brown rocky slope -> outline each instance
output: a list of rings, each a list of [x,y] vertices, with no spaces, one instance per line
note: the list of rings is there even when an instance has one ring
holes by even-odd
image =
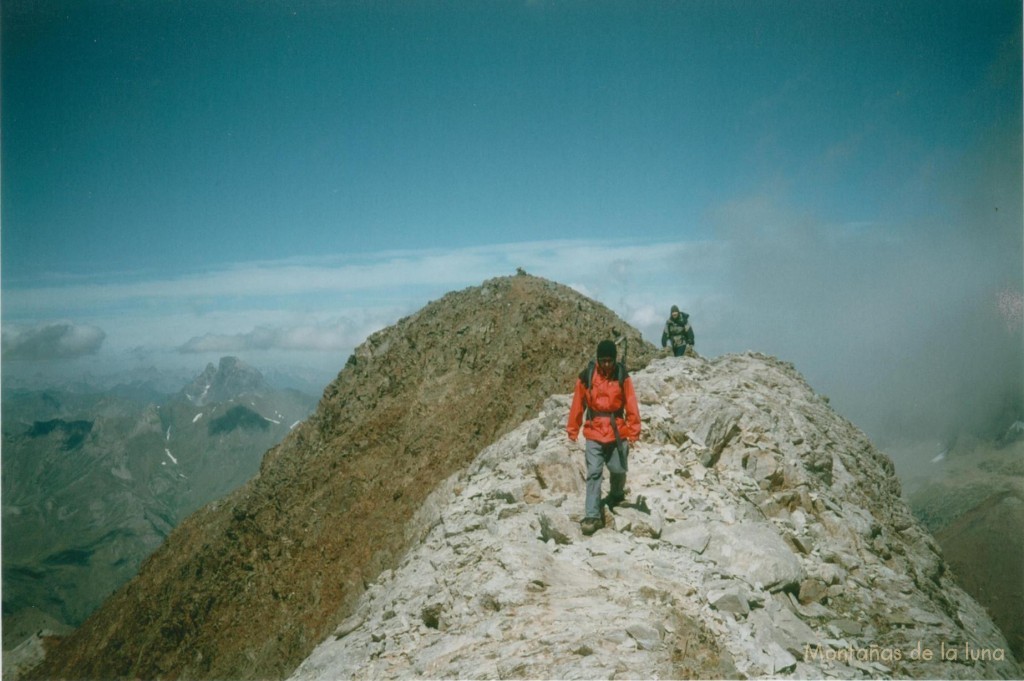
[[[915,512],[934,535],[962,587],[985,607],[1005,634],[1017,658],[1024,659],[1024,539],[1020,530],[1024,525],[1024,440],[1011,431],[999,445],[967,439],[918,469],[926,471],[916,489],[908,489],[908,500]]]
[[[130,583],[116,593],[71,636],[64,640],[31,675],[36,678],[279,678],[288,675],[351,610],[369,582],[396,562],[405,550],[402,528],[436,485],[470,462],[480,450],[537,412],[549,394],[566,392],[600,339],[622,334],[627,338],[630,368],[643,367],[657,351],[607,308],[561,285],[520,273],[445,296],[363,342],[325,393],[315,414],[265,456],[258,476],[237,492],[193,514],[175,530]]]

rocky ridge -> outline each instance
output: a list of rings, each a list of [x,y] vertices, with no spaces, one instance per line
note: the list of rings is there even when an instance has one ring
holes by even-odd
[[[714,678],[757,677],[832,678],[1021,678],[1021,671],[1003,637],[981,607],[954,583],[935,541],[912,516],[901,495],[891,461],[808,387],[792,366],[759,354],[714,359],[659,359],[634,376],[645,432],[630,454],[630,504],[606,512],[607,527],[584,539],[579,530],[584,484],[581,446],[564,437],[569,396],[552,396],[533,419],[524,422],[438,486],[405,529],[412,548],[393,570],[385,570],[363,595],[352,614],[294,672],[292,679],[379,678]]]
[[[365,587],[384,569],[393,567],[408,545],[401,530],[436,486],[469,463],[485,447],[535,414],[549,395],[570,389],[575,376],[603,337],[622,337],[633,367],[643,366],[657,350],[605,307],[560,284],[522,274],[450,294],[371,337],[358,347],[334,382],[326,389],[316,412],[262,458],[259,475],[233,494],[196,512],[175,529],[129,584],[117,592],[72,635],[60,643],[30,675],[39,678],[274,678],[287,676],[351,611]]]

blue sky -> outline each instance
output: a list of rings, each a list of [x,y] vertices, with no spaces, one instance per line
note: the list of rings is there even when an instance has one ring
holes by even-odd
[[[4,373],[42,374],[154,365],[200,367],[221,354],[237,354],[255,365],[312,366],[328,380],[365,336],[446,293],[520,268],[573,286],[612,307],[655,342],[670,304],[689,310],[705,355],[754,349],[787,358],[858,423],[879,423],[897,407],[915,420],[941,423],[950,401],[988,410],[1022,382],[1021,333],[1017,310],[1022,286],[1021,163],[1021,6],[1014,1],[558,2],[96,1],[8,0],[2,7],[2,260]]]

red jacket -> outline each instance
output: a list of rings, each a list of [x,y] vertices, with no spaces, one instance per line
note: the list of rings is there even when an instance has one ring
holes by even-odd
[[[615,412],[623,409],[625,418],[617,418],[616,423],[620,437],[634,443],[639,438],[641,429],[640,416],[631,378],[627,377],[621,386],[614,376],[608,379],[601,375],[601,371],[594,371],[591,389],[587,391],[581,379],[577,378],[573,400],[570,410],[566,429],[569,438],[574,441],[577,439],[587,406],[594,412]],[[583,427],[583,432],[586,439],[604,443],[615,442],[615,434],[612,428],[610,417],[597,416],[589,419]]]

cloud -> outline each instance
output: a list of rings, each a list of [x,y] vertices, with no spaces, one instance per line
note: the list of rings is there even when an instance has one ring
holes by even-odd
[[[433,249],[380,252],[356,256],[336,255],[227,264],[216,270],[184,276],[129,280],[115,276],[60,287],[44,281],[34,287],[21,282],[4,288],[4,323],[29,325],[72,307],[81,321],[103,328],[110,334],[102,351],[112,363],[116,359],[179,365],[198,354],[260,352],[260,361],[291,361],[327,365],[346,355],[369,335],[451,291],[478,284],[494,276],[511,275],[520,267],[533,274],[567,284],[617,311],[625,319],[643,321],[651,327],[640,330],[657,340],[663,320],[647,308],[667,311],[671,304],[680,304],[710,329],[715,308],[711,294],[724,256],[720,247],[708,242],[595,241],[570,239],[485,245],[456,249]]]
[[[930,437],[946,440],[968,432],[991,435],[1001,426],[994,422],[1021,392],[1021,335],[1007,324],[998,302],[1012,299],[1020,284],[1007,289],[1007,281],[1020,281],[1020,259],[1001,257],[1001,252],[1020,253],[1020,232],[1011,235],[987,228],[1002,217],[979,214],[928,225],[830,224],[775,197],[753,196],[724,205],[714,216],[728,249],[724,305],[719,311],[727,336],[721,337],[723,351],[741,350],[739,343],[793,362],[815,387],[831,397],[838,410],[876,437]],[[978,232],[986,232],[1000,244],[979,246]]]
[[[246,333],[232,334],[208,334],[192,338],[177,348],[178,352],[185,354],[216,353],[237,353],[249,351],[265,351],[270,350],[304,352],[338,352],[350,348],[362,338],[357,336],[363,332],[352,321],[341,320],[332,324],[322,325],[301,325],[293,327],[282,327],[260,326]]]
[[[652,305],[640,305],[631,311],[628,321],[633,325],[639,328],[654,327],[664,324],[668,314],[663,310],[657,309]],[[660,342],[660,338],[655,340]]]
[[[666,310],[674,302],[695,309],[692,300],[710,285],[708,275],[719,269],[720,253],[706,242],[594,242],[590,240],[553,240],[499,244],[453,249],[404,250],[347,256],[339,255],[227,264],[216,270],[184,276],[129,281],[117,275],[64,287],[42,282],[34,287],[21,282],[4,288],[4,325],[19,323],[29,326],[72,307],[81,321],[103,328],[110,334],[102,350],[108,358],[179,366],[198,354],[261,352],[260,361],[292,361],[322,365],[337,361],[333,354],[347,355],[369,335],[451,291],[473,286],[493,277],[512,274],[520,267],[533,274],[571,285],[630,319],[634,307],[651,305]],[[653,324],[642,332],[660,334],[660,323]]]
[[[369,335],[448,292],[515,272],[516,268],[566,284],[613,309],[657,344],[671,304],[688,311],[697,336],[697,350],[706,357],[754,349],[789,361],[845,415],[876,438],[885,430],[915,429],[942,437],[947,424],[975,421],[998,410],[1004,394],[1020,388],[1020,323],[1012,324],[1020,292],[1020,233],[996,229],[983,244],[973,236],[990,221],[1015,219],[1002,210],[941,227],[867,222],[835,224],[787,204],[783,196],[763,194],[730,201],[708,216],[718,238],[701,242],[601,242],[565,240],[501,244],[449,250],[437,249],[243,263],[188,277],[68,288],[5,289],[4,357],[17,357],[15,334],[8,332],[8,316],[27,324],[41,316],[32,306],[74,305],[81,319],[111,332],[103,351],[142,357],[148,352],[159,362],[192,362],[196,354],[261,354],[262,362],[298,362],[338,370],[349,353]]]
[[[61,359],[71,359],[97,354],[107,334],[98,327],[87,325],[80,325],[64,322],[27,327],[4,327],[2,334],[2,355],[4,360],[28,360],[39,361]]]
[[[116,277],[91,283],[76,282],[75,286],[8,286],[4,293],[5,316],[38,315],[65,308],[122,311],[136,306],[161,309],[176,305],[188,305],[197,310],[229,300],[238,302],[338,296],[372,296],[380,292],[422,289],[441,293],[503,274],[512,275],[518,267],[560,281],[613,277],[609,282],[620,286],[628,275],[628,267],[664,269],[666,253],[693,248],[684,243],[631,244],[627,242],[598,245],[588,241],[560,240],[501,244],[455,249],[433,249],[371,253],[355,257],[343,256],[238,263],[200,274],[135,281],[118,281]]]

